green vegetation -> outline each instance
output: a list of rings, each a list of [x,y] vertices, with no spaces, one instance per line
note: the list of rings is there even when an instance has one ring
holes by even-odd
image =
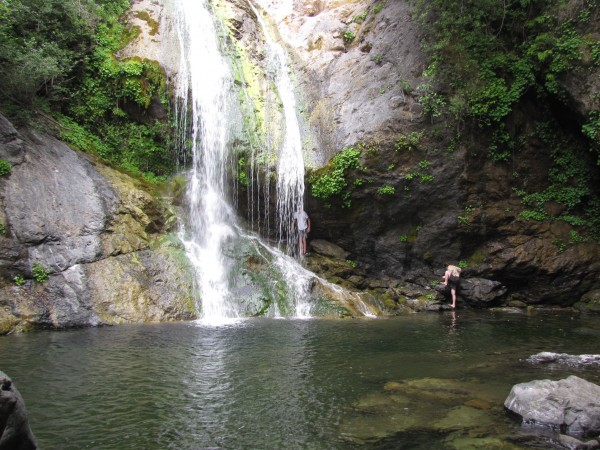
[[[12,168],[11,164],[7,161],[2,159],[0,159],[0,176],[4,176],[5,175],[10,174]]]
[[[250,180],[247,174],[246,169],[246,159],[242,157],[238,159],[238,181],[242,186],[247,187],[249,186],[250,182]]]
[[[549,148],[554,161],[554,166],[549,169],[547,177],[548,185],[543,191],[528,193],[524,190],[516,189],[516,194],[520,196],[524,205],[529,208],[519,214],[524,219],[541,221],[552,220],[563,221],[574,227],[580,227],[595,240],[600,241],[600,200],[594,190],[594,173],[581,155],[581,151],[576,151],[565,142],[555,140],[550,130],[553,127],[549,126],[540,126],[536,135],[540,139],[545,139],[545,143]],[[546,204],[555,204],[560,206],[560,212],[553,215],[546,210]]]
[[[359,161],[363,147],[359,146],[346,148],[333,157],[331,161],[326,167],[311,175],[309,182],[311,185],[311,192],[314,197],[323,200],[328,201],[335,197],[341,197],[341,201],[342,207],[347,208],[351,207],[350,192],[346,190],[348,186],[346,179],[347,172],[351,169],[355,169],[359,167]],[[326,204],[330,206],[330,202]]]
[[[465,214],[457,217],[458,222],[465,225],[469,223],[473,210],[472,206],[468,205],[464,207],[465,213]]]
[[[376,4],[375,5],[373,8],[373,13],[376,14],[377,14],[382,10],[386,3],[387,2],[383,1]]]
[[[562,84],[566,76],[575,73],[584,80],[598,71],[600,64],[600,41],[595,34],[600,4],[599,0],[584,0],[577,2],[542,0],[524,0],[516,2],[499,2],[492,0],[469,0],[458,2],[447,0],[415,0],[416,14],[422,20],[427,36],[425,48],[431,58],[424,74],[430,78],[429,83],[419,87],[419,102],[432,119],[443,116],[454,135],[448,151],[458,148],[468,124],[479,128],[479,135],[488,142],[488,158],[499,163],[514,163],[520,151],[534,145],[547,153],[542,157],[554,164],[549,169],[547,186],[539,192],[531,192],[526,179],[517,180],[522,189],[515,189],[527,209],[520,214],[522,218],[530,220],[560,220],[579,228],[575,231],[600,240],[600,202],[597,187],[600,171],[600,110],[597,97],[590,99],[594,106],[586,117],[573,117],[573,125],[579,127],[580,135],[566,141],[564,126],[550,125],[541,133],[526,136],[514,126],[532,101],[539,107],[540,120],[547,120],[560,109],[560,103],[567,105],[569,97]],[[459,216],[459,221],[466,224],[467,216]],[[560,208],[548,208],[549,204],[558,204]],[[537,143],[540,138],[545,142],[541,147]]]
[[[40,262],[35,262],[32,266],[32,273],[34,278],[37,282],[42,283],[48,280],[51,271],[43,266]]]
[[[365,11],[360,14],[356,16],[353,18],[353,22],[358,23],[359,23],[363,22],[366,18],[368,14],[368,11]]]
[[[391,196],[395,194],[395,188],[396,187],[387,185],[385,186],[379,187],[377,190],[377,194],[380,196]]]
[[[357,267],[357,263],[353,260],[348,259],[347,258],[346,263],[354,269]]]
[[[412,132],[406,135],[400,135],[396,142],[395,147],[396,151],[411,151],[417,148],[419,143],[424,136],[424,132]]]
[[[165,175],[173,173],[177,159],[172,156],[173,129],[168,122],[149,119],[145,114],[152,102],[167,104],[164,75],[156,63],[137,59],[118,60],[115,56],[139,31],[122,24],[120,18],[130,5],[129,0],[12,0],[2,3],[0,10],[0,107],[13,120],[27,122],[44,117],[53,124],[58,123],[60,137],[80,150],[96,154],[117,166],[144,176],[148,181],[161,181]],[[152,26],[151,17],[139,16]]]
[[[6,225],[2,223],[0,223],[0,233],[1,235],[5,235],[6,233]]]
[[[21,276],[18,275],[14,276],[13,280],[17,286],[21,286],[25,284],[25,279]]]
[[[352,43],[356,37],[355,33],[349,30],[343,33],[343,39],[345,44],[348,45]]]
[[[471,118],[483,128],[506,130],[506,121],[516,105],[528,93],[535,92],[539,98],[553,97],[563,101],[566,97],[558,81],[563,73],[580,66],[584,54],[589,54],[597,69],[599,49],[598,40],[589,37],[585,30],[599,6],[598,0],[585,0],[576,4],[546,0],[528,0],[506,3],[491,0],[458,2],[447,0],[416,0],[417,10],[424,22],[428,23],[429,38],[427,47],[431,60],[427,73],[436,80],[441,81],[452,89],[455,104],[462,105],[460,113]],[[421,101],[427,111],[433,115],[441,111],[444,101],[439,94],[426,89]],[[600,136],[592,131],[598,120],[598,110],[589,116],[587,132],[599,151]],[[497,144],[507,145],[506,140]]]

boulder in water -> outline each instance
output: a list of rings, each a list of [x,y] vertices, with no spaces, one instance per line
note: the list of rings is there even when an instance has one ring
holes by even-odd
[[[38,448],[28,422],[27,413],[23,399],[10,378],[0,370],[0,450],[34,450]]]
[[[570,376],[565,379],[557,381],[547,380],[536,380],[515,385],[504,403],[505,408],[521,417],[523,424],[545,428],[550,428],[576,437],[596,435],[600,432],[600,386],[596,385],[576,376]]]

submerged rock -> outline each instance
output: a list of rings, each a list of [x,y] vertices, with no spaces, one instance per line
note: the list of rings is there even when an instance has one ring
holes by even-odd
[[[381,390],[367,395],[354,404],[354,413],[346,416],[342,422],[340,429],[344,439],[361,442],[369,441],[394,442],[399,434],[424,433],[440,436],[449,436],[449,442],[459,438],[484,436],[491,434],[499,420],[500,410],[492,408],[493,400],[483,390],[480,383],[472,383],[456,380],[429,377],[399,381],[388,381]],[[516,448],[498,439],[506,446],[497,448]]]
[[[38,446],[29,425],[25,404],[19,392],[8,376],[0,370],[0,450],[36,450]]]
[[[504,404],[505,408],[521,417],[523,424],[562,431],[569,435],[580,436],[588,436],[600,433],[600,386],[573,375],[565,379],[557,381],[545,380],[538,380],[514,385]]]

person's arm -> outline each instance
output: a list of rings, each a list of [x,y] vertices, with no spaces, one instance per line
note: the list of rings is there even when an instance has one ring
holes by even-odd
[[[307,217],[307,232],[310,232],[311,230],[311,221],[309,217]]]

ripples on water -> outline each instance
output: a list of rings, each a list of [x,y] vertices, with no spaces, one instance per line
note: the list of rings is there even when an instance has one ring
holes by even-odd
[[[415,402],[404,395],[387,392],[389,382],[404,382],[401,387],[431,379],[467,386],[468,396],[490,405],[488,418],[493,418],[495,429],[485,428],[491,437],[518,433],[518,427],[506,417],[501,407],[513,384],[543,378],[559,379],[574,373],[593,382],[600,382],[597,369],[533,365],[525,359],[541,351],[576,354],[599,353],[595,341],[600,326],[594,320],[568,315],[457,312],[440,314],[420,314],[400,318],[377,320],[277,320],[253,319],[216,327],[193,323],[130,325],[59,332],[34,332],[0,338],[0,369],[12,377],[25,400],[30,417],[30,423],[42,449],[162,449],[239,448],[268,449],[456,448],[456,441],[448,441],[449,432],[467,434],[468,430],[453,429],[435,433],[423,423],[406,426],[407,421],[448,420],[449,411],[461,411],[462,404],[444,403],[443,397]]]

